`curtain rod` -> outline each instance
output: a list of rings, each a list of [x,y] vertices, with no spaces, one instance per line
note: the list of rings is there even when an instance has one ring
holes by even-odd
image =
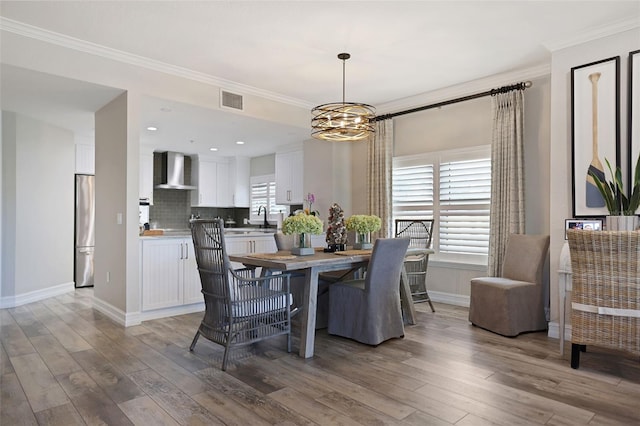
[[[388,119],[403,115],[426,110],[439,107],[488,96],[493,96],[515,90],[523,90],[532,86],[532,81],[527,81],[489,90],[484,92],[466,96],[419,107],[414,108],[407,110],[382,115],[374,117],[374,121],[379,121]]]

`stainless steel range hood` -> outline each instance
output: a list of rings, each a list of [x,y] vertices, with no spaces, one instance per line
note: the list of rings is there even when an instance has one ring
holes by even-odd
[[[184,154],[175,152],[166,152],[161,154],[162,155],[161,184],[155,186],[155,188],[162,189],[168,189],[189,190],[196,189],[196,186],[184,185]]]

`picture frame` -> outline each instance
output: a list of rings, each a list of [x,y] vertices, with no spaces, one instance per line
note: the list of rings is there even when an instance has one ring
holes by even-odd
[[[627,133],[628,143],[628,173],[627,188],[632,188],[636,163],[640,155],[640,102],[636,102],[640,99],[640,50],[636,50],[629,53],[628,62],[628,114],[627,125],[628,129]],[[640,209],[635,213],[640,215]]]
[[[603,229],[603,219],[565,219],[565,241],[567,238],[567,229],[588,229],[595,230],[599,231]]]
[[[614,172],[620,163],[620,141],[619,137],[620,119],[619,95],[620,91],[620,55],[571,68],[571,115],[572,137],[572,196],[573,217],[580,218],[604,217],[609,213],[593,178],[589,173],[591,171],[607,179],[611,179],[606,162],[608,161]]]

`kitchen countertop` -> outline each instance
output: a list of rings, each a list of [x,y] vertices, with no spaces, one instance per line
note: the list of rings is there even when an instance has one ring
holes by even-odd
[[[244,228],[225,228],[225,237],[228,238],[238,237],[255,236],[272,235],[278,231],[274,228],[253,228],[248,227]],[[162,235],[139,236],[142,239],[175,238],[181,238],[190,237],[191,233],[190,229],[164,229]]]

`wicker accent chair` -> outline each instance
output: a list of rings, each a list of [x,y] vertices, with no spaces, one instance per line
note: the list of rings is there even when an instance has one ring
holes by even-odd
[[[472,279],[470,285],[470,297],[469,320],[472,324],[504,336],[513,337],[525,332],[547,330],[545,310],[545,295],[543,279],[543,269],[547,256],[550,239],[548,235],[533,235],[511,234],[508,240],[500,277],[480,277]]]
[[[435,312],[434,307],[427,291],[426,285],[427,271],[429,256],[429,252],[415,252],[412,254],[410,250],[405,259],[405,268],[414,303],[424,302],[428,302],[432,311]],[[407,219],[397,219],[395,222],[395,237],[402,238],[410,238],[409,249],[426,249],[430,249],[432,238],[433,220]]]
[[[626,351],[635,355],[640,355],[640,231],[605,231],[573,230],[569,229],[567,233],[571,256],[572,272],[572,338],[571,367],[575,369],[579,368],[580,352],[586,350],[586,345],[593,345]]]
[[[230,347],[250,344],[268,338],[283,335],[287,335],[287,351],[291,352],[291,300],[289,274],[279,274],[266,277],[255,277],[255,270],[246,268],[234,270],[226,253],[223,219],[193,220],[190,225],[205,304],[205,314],[191,345],[189,350],[193,351],[200,335],[225,347],[222,364],[222,371],[226,370]]]
[[[409,240],[404,238],[378,238],[375,242],[367,270],[366,277],[361,279],[343,281],[332,284],[329,289],[329,316],[328,333],[352,339],[370,345],[377,345],[389,339],[404,337],[404,328],[400,300],[399,284],[401,271]]]

